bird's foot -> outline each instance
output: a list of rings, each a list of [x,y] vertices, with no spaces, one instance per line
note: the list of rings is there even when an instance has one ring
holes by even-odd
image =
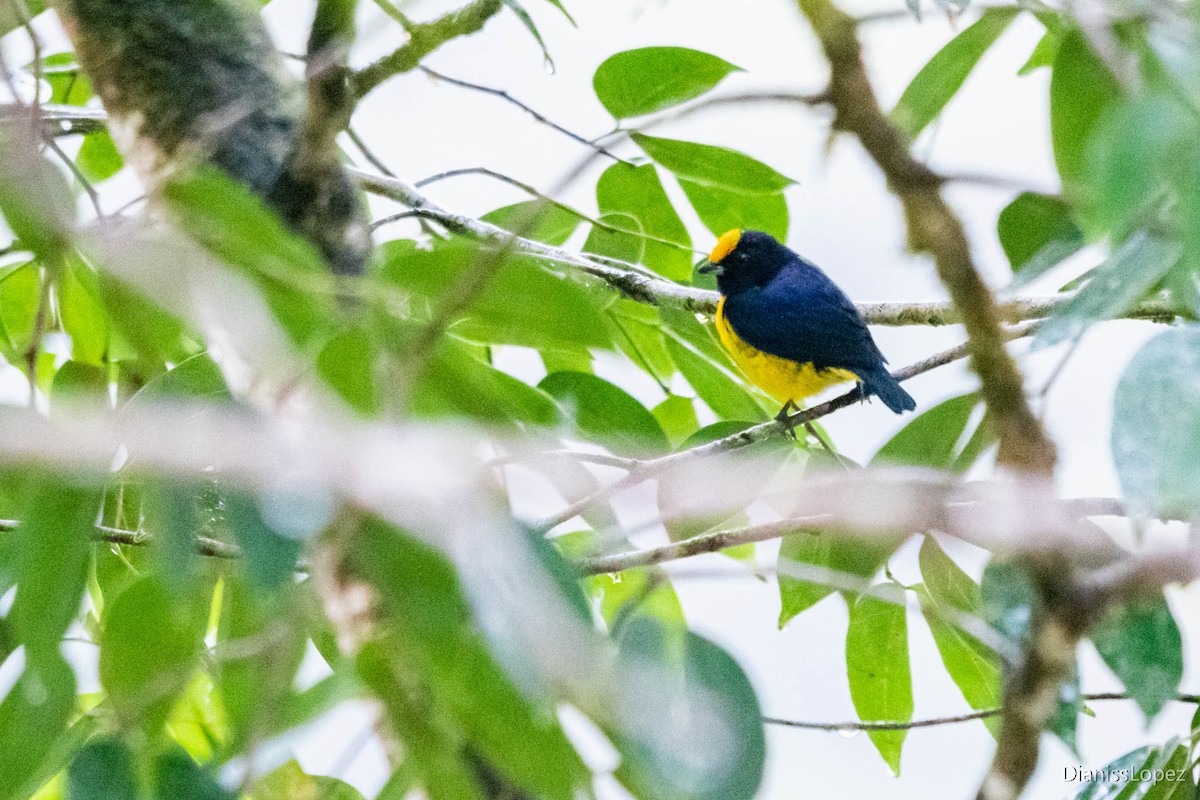
[[[790,400],[785,403],[776,416],[775,420],[783,425],[785,429],[792,438],[796,440],[795,424],[792,420],[790,414],[792,410],[799,411],[799,408]]]

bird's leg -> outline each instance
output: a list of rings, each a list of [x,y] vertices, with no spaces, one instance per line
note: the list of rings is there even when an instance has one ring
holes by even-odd
[[[799,411],[799,408],[789,398],[774,419],[783,424],[786,430],[795,441],[797,437],[794,428],[794,424],[790,418],[790,414],[791,410]]]

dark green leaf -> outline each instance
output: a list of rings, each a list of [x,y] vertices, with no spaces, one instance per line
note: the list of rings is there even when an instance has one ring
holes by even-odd
[[[777,194],[796,182],[772,168],[740,152],[717,146],[653,137],[635,132],[631,137],[653,160],[679,177],[701,185],[715,187],[742,194]]]
[[[1105,63],[1094,53],[1083,34],[1073,27],[1064,33],[1054,64],[1050,87],[1050,110],[1052,143],[1059,172],[1067,188],[1082,178],[1089,139],[1102,115],[1119,94],[1119,87]]]
[[[0,703],[0,741],[7,744],[0,748],[0,775],[4,779],[0,786],[0,797],[4,800],[24,800],[29,795],[21,793],[23,784],[29,779],[39,774],[43,763],[54,751],[57,741],[64,733],[75,708],[76,683],[73,670],[55,649],[38,654],[36,658],[27,655],[24,671]]]
[[[68,788],[70,800],[137,800],[140,796],[132,754],[127,746],[118,739],[103,737],[90,741],[78,754],[68,769]]]
[[[1014,7],[988,8],[976,22],[961,32],[928,61],[908,85],[890,116],[893,123],[910,139],[915,139],[928,124],[936,118],[958,91],[981,58],[1017,16],[1019,9]]]
[[[1083,233],[1073,221],[1069,207],[1058,197],[1027,192],[1020,195],[1001,211],[998,221],[998,236],[1015,274],[1014,286],[1025,285],[1079,250],[1084,244]]]
[[[909,661],[907,620],[902,586],[890,583],[881,585],[862,595],[851,607],[846,642],[846,659],[851,696],[860,720],[910,722],[913,712],[912,681]],[[907,730],[868,731],[870,738],[893,773],[899,775],[902,749]]]
[[[1153,719],[1167,702],[1176,696],[1184,669],[1182,645],[1180,630],[1163,596],[1159,596],[1152,601],[1123,605],[1109,612],[1091,634],[1091,639],[1105,662],[1122,681],[1147,718],[1147,723]]]
[[[481,361],[462,342],[448,338],[441,343],[415,386],[411,402],[411,410],[420,416],[439,417],[451,414],[462,414],[488,423],[510,425],[514,422],[548,426],[560,422],[560,413],[555,403],[547,394]]]
[[[1118,316],[1149,291],[1178,262],[1181,251],[1179,244],[1145,232],[1137,232],[1124,243],[1102,264],[1094,270],[1091,278],[1075,296],[1054,311],[1037,331],[1035,341],[1038,346],[1046,346],[1079,338],[1093,322]]]
[[[648,47],[618,53],[605,60],[596,70],[593,81],[595,92],[601,103],[617,120],[648,114],[674,106],[704,94],[740,68],[708,53],[680,47]]]
[[[1112,453],[1125,498],[1134,513],[1150,516],[1179,515],[1188,519],[1200,509],[1200,485],[1195,478],[1200,464],[1200,389],[1195,385],[1200,373],[1200,327],[1190,325],[1166,331],[1153,338],[1137,352],[1119,381],[1114,400],[1112,432]]]
[[[554,397],[572,418],[579,432],[616,453],[623,454],[647,455],[665,452],[668,448],[666,436],[652,414],[634,398],[615,385],[598,377],[584,373],[560,372],[549,375],[540,382],[539,388]]]
[[[744,229],[765,231],[780,241],[786,241],[789,224],[789,214],[786,199],[782,193],[770,194],[745,194],[681,178],[679,183],[695,211],[708,230],[718,237],[731,229]]]
[[[213,776],[197,764],[183,751],[177,748],[160,756],[155,766],[156,796],[155,800],[237,800],[235,795],[222,789]]]
[[[1152,762],[1158,753],[1158,748],[1151,746],[1145,746],[1130,752],[1114,760],[1098,770],[1093,770],[1094,774],[1079,790],[1074,796],[1075,800],[1106,800],[1117,797],[1133,781],[1137,782],[1137,775],[1146,764]],[[1068,768],[1066,772],[1069,777],[1072,769]]]
[[[624,228],[618,215],[630,215],[639,221],[641,227],[629,232],[639,232],[648,237],[643,242],[642,263],[672,280],[685,281],[691,276],[692,262],[691,241],[686,229],[672,205],[662,186],[655,168],[649,164],[638,166],[616,163],[609,167],[601,176],[597,185],[597,203],[606,223],[618,228]]]

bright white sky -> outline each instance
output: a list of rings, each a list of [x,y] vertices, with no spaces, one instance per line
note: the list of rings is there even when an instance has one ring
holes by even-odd
[[[544,0],[525,0],[550,48],[558,69],[549,75],[533,42],[511,13],[503,13],[479,36],[451,43],[428,59],[429,66],[455,77],[506,89],[553,119],[589,138],[611,129],[612,122],[591,92],[591,73],[609,54],[645,45],[683,45],[712,52],[748,70],[729,79],[719,91],[772,88],[821,89],[825,69],[810,33],[791,0],[565,0],[580,26],[572,29]],[[657,133],[740,148],[801,182],[790,190],[791,246],[817,262],[856,300],[925,300],[943,297],[928,260],[905,255],[901,215],[874,168],[854,142],[839,138],[828,153],[826,116],[792,108],[764,107],[712,111]],[[372,94],[353,121],[357,130],[394,170],[410,181],[448,169],[484,165],[548,190],[586,154],[582,147],[494,98],[443,85],[414,72],[393,80]],[[721,580],[684,579],[677,584],[692,627],[731,648],[749,672],[769,715],[816,721],[854,720],[842,656],[846,611],[830,598],[780,632],[774,627],[780,606],[774,584],[740,577]],[[831,797],[956,798],[972,796],[991,756],[992,741],[980,722],[911,732],[899,778],[892,778],[866,738],[768,728],[769,764],[761,798]],[[1043,192],[1058,188],[1049,146],[1045,71],[1021,78],[1014,76],[1040,36],[1040,25],[1022,17],[987,56],[921,149],[942,171],[995,174]],[[1045,419],[1061,450],[1060,483],[1065,496],[1113,495],[1117,488],[1108,446],[1111,396],[1122,366],[1155,328],[1150,323],[1116,322],[1090,332],[1046,397]],[[1103,703],[1081,725],[1082,760],[1046,736],[1041,766],[1028,797],[1056,799],[1079,788],[1063,781],[1063,769],[1080,763],[1093,768],[1138,745],[1185,732],[1192,709],[1174,704],[1147,733],[1133,703]],[[866,55],[884,105],[890,106],[923,63],[953,34],[953,27],[931,9],[922,25],[907,19],[876,24],[866,31]],[[374,745],[345,760],[366,724],[360,708],[335,713],[293,746],[310,772],[339,773],[369,794],[382,784],[381,754]],[[948,194],[964,219],[979,263],[999,290],[1010,272],[994,234],[996,215],[1015,192],[960,184]],[[914,616],[911,637],[917,719],[959,713],[969,709],[945,674],[926,628]],[[875,403],[845,410],[826,421],[832,437],[846,454],[863,461],[905,421]],[[449,209],[476,215],[524,197],[509,186],[469,176],[431,186],[428,193]],[[894,366],[902,365],[963,340],[960,329],[875,329],[876,338]],[[305,0],[275,0],[266,14],[285,50],[302,52],[312,5]],[[364,62],[398,45],[399,29],[369,2],[361,3],[359,61]],[[908,387],[923,408],[974,386],[969,373],[958,364],[917,378]],[[1192,612],[1182,619],[1189,664],[1200,663],[1198,590],[1172,595],[1176,609]],[[1088,645],[1082,654],[1085,692],[1121,688]],[[1024,361],[1032,389],[1039,390],[1063,354],[1055,349]],[[558,198],[590,212],[598,167]],[[654,395],[654,385],[628,369],[606,367],[606,373],[646,400]],[[532,483],[526,502],[532,517],[554,510],[556,498]],[[629,520],[646,519],[653,499],[648,491],[629,495],[623,511]],[[903,0],[860,0],[844,7],[855,12],[903,10]],[[402,4],[416,18],[432,17],[458,3],[430,2]],[[679,203],[698,250],[708,248],[713,237]],[[689,562],[687,569],[729,569],[728,561],[714,555]],[[118,177],[108,207],[115,209],[136,184]],[[536,380],[540,365],[512,353],[512,366]],[[899,578],[916,580],[911,559],[899,558]],[[1063,279],[1061,273],[1030,290],[1051,293]],[[966,565],[981,568],[980,554],[959,549]],[[1194,669],[1185,676],[1184,691],[1199,690]],[[661,530],[641,535],[643,545],[662,540]],[[48,40],[61,43],[52,26],[43,26]]]

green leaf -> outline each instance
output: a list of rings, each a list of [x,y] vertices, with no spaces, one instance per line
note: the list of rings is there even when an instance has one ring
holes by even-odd
[[[1030,74],[1040,68],[1052,66],[1057,55],[1061,38],[1060,32],[1056,29],[1049,28],[1039,41],[1024,64],[1019,68],[1017,75],[1022,76]]]
[[[786,199],[782,193],[770,194],[746,194],[681,178],[679,183],[692,206],[707,229],[717,237],[732,229],[760,230],[767,232],[780,241],[786,241],[789,224],[789,214]]]
[[[71,337],[72,359],[77,362],[99,366],[104,364],[109,345],[109,322],[102,303],[98,278],[94,270],[76,259],[72,259],[63,273],[58,288],[59,313],[66,333]]]
[[[1168,755],[1165,762],[1160,754],[1159,760],[1161,772],[1155,774],[1159,776],[1141,800],[1188,800],[1196,796],[1196,786],[1192,771],[1189,767],[1190,755],[1188,747],[1183,744],[1176,745],[1172,751],[1169,744],[1163,748]]]
[[[547,70],[552,72],[554,68],[554,63],[550,56],[542,37],[532,18],[518,0],[501,0],[517,17],[536,42],[541,50]]]
[[[374,415],[379,410],[379,400],[376,385],[375,374],[378,352],[369,332],[362,327],[350,327],[337,334],[327,342],[317,358],[317,368],[322,377],[347,404],[356,411],[366,416]]]
[[[622,670],[618,719],[609,734],[624,757],[616,776],[636,797],[652,797],[663,800],[749,800],[755,796],[761,782],[765,757],[765,743],[759,703],[750,682],[736,661],[718,646],[692,632],[667,629],[650,616],[640,616],[625,625],[620,642]],[[665,672],[650,692],[645,682],[652,664]]]
[[[10,229],[23,247],[35,253],[47,264],[58,264],[67,252],[75,223],[75,206],[65,177],[37,148],[36,143],[22,136],[28,126],[6,125],[0,132],[0,208]]]
[[[924,585],[917,591],[936,646],[949,675],[972,708],[978,710],[998,708],[1001,702],[1001,664],[995,653],[957,625],[953,615],[957,612],[978,616],[982,603],[980,587],[945,552],[932,537],[926,536],[918,556]],[[998,717],[989,717],[983,721],[995,736],[998,731]]]
[[[73,669],[55,649],[38,654],[36,658],[27,654],[25,669],[0,703],[0,741],[6,744],[0,748],[0,774],[4,779],[0,786],[0,797],[4,800],[24,800],[29,795],[22,793],[23,783],[40,773],[43,762],[53,755],[58,740],[62,737],[75,710],[76,684]]]
[[[863,539],[847,536],[844,532],[813,529],[790,532],[782,537],[777,566],[781,606],[778,624],[782,628],[793,618],[807,610],[838,589],[824,582],[810,580],[798,569],[789,571],[792,564],[840,573],[834,578],[857,577],[863,579],[864,584],[876,575],[901,543],[904,537],[895,538]],[[814,470],[816,459],[828,456],[824,450],[815,450],[807,454],[806,471]],[[852,605],[859,596],[858,592],[842,589],[841,593]],[[782,508],[779,513],[792,514],[791,508]],[[845,467],[838,465],[839,472]]]
[[[761,421],[767,418],[761,407],[742,385],[715,364],[673,336],[667,335],[665,339],[667,349],[678,368],[696,393],[719,418],[727,420],[742,420]]]
[[[1000,242],[1015,274],[1014,287],[1024,285],[1047,271],[1078,251],[1084,244],[1083,233],[1073,220],[1070,208],[1061,198],[1029,192],[1020,195],[1001,211],[997,225]]]
[[[550,272],[530,257],[499,253],[463,239],[436,243],[432,250],[420,250],[414,241],[398,240],[386,243],[381,249],[384,279],[426,301],[435,309],[450,296],[473,269],[495,269],[493,273],[473,303],[450,328],[455,335],[479,342],[522,345],[534,347],[604,347],[610,344],[608,332],[597,307],[597,300],[580,284]]]
[[[558,205],[535,199],[514,204],[497,209],[484,215],[481,220],[527,238],[554,246],[561,246],[566,242],[583,221],[582,214],[572,212]]]
[[[1075,296],[1052,312],[1051,316],[1040,326],[1035,336],[1036,346],[1047,346],[1079,338],[1093,322],[1116,317],[1125,311],[1150,290],[1179,260],[1181,249],[1177,243],[1140,230],[1122,244],[1106,261],[1094,270],[1091,278]]]
[[[1184,665],[1180,630],[1163,595],[1151,601],[1123,605],[1109,612],[1091,633],[1091,638],[1104,661],[1120,679],[1144,713],[1149,724],[1167,702],[1175,698],[1182,677]]]
[[[25,519],[15,532],[3,535],[17,537],[14,554],[14,569],[18,590],[7,618],[14,641],[24,644],[28,654],[40,656],[58,652],[60,640],[78,614],[87,579],[92,537],[101,503],[99,492],[78,488],[62,481],[47,478],[34,488]]]
[[[551,710],[534,707],[507,678],[473,624],[468,604],[453,567],[430,547],[375,520],[365,520],[353,540],[346,569],[377,589],[379,612],[391,635],[378,646],[364,649],[360,655],[359,672],[384,703],[406,747],[406,756],[416,762],[430,797],[479,797],[468,775],[482,763],[519,788],[550,800],[571,800],[590,775],[564,735]],[[476,757],[470,769],[463,763],[465,743]],[[450,791],[443,782],[452,782],[459,792]]]
[[[1123,790],[1132,783],[1136,785],[1138,774],[1145,765],[1153,761],[1158,752],[1158,748],[1151,746],[1145,746],[1125,754],[1109,763],[1101,769],[1092,771],[1093,775],[1079,790],[1074,796],[1075,800],[1105,800],[1123,795]],[[1067,774],[1072,771],[1068,767]]]
[[[597,185],[597,203],[606,223],[622,229],[620,218],[609,221],[611,215],[624,214],[634,217],[640,224],[640,232],[647,237],[644,241],[641,263],[672,280],[685,281],[690,278],[692,271],[691,239],[664,190],[656,170],[652,165],[632,166],[616,162],[602,173]],[[674,247],[656,239],[674,243],[679,247]]]
[[[109,384],[106,370],[96,366],[68,360],[55,374],[50,392],[51,412],[54,413],[64,406],[91,404],[95,407],[103,408],[107,405]]]
[[[1037,592],[1028,573],[1012,562],[992,560],[987,566],[981,579],[981,610],[983,618],[995,629],[1015,644],[1019,644],[1025,637],[1038,601]]]
[[[1020,9],[1014,7],[986,9],[976,22],[961,32],[928,61],[908,85],[890,116],[892,122],[910,139],[915,139],[941,112],[959,90],[977,63],[1016,17]]]
[[[181,749],[176,748],[160,756],[155,766],[156,796],[155,800],[237,800],[235,795],[222,789],[213,776],[206,770],[198,765]]]
[[[599,575],[589,578],[590,585],[599,596],[600,604],[600,613],[610,633],[614,636],[620,632],[623,625],[640,615],[650,615],[669,628],[680,630],[686,628],[686,619],[676,591],[663,570],[646,569],[627,571],[618,575]]]
[[[872,460],[872,465],[889,464],[899,464],[949,470],[955,467],[960,443],[973,412],[981,402],[977,393],[971,392],[947,400],[919,414],[880,448]]]
[[[718,188],[741,194],[777,194],[797,182],[764,164],[740,152],[717,146],[654,137],[634,132],[631,137],[653,160],[680,178],[699,184]]]
[[[680,47],[648,47],[617,53],[604,61],[594,73],[593,86],[599,100],[617,120],[648,114],[671,107],[695,98],[711,90],[729,75],[741,68],[708,53]]]
[[[253,793],[254,800],[363,800],[363,795],[350,785],[336,778],[312,776],[305,773],[297,761],[293,759],[276,768],[255,783]]]
[[[640,220],[631,214],[619,212],[599,215],[598,220],[601,225],[592,225],[583,247],[584,252],[632,263],[640,263],[643,259],[648,240],[644,237]]]
[[[676,447],[682,442],[695,433],[700,428],[696,415],[693,399],[672,394],[650,411],[659,423],[669,440],[671,447]]]
[[[5,7],[0,7],[0,35],[5,35],[22,26],[27,18],[31,19],[45,10],[45,3],[41,0],[25,0],[23,6],[9,5]]]
[[[111,137],[105,130],[87,135],[76,159],[76,164],[83,176],[91,183],[98,183],[108,179],[121,170],[124,165],[123,159]]]
[[[43,59],[44,73],[43,78],[51,88],[51,94],[46,103],[83,106],[94,96],[92,85],[88,76],[78,66],[73,52],[63,52],[47,56]],[[64,68],[74,68],[67,71],[56,71],[55,67]]]
[[[1064,33],[1055,61],[1050,86],[1050,112],[1052,145],[1059,172],[1068,189],[1083,177],[1089,139],[1104,113],[1119,95],[1119,88],[1109,69],[1091,48],[1083,34],[1073,27]]]
[[[118,739],[107,737],[99,737],[88,743],[78,754],[70,765],[68,773],[69,797],[73,800],[139,800],[140,796],[132,753],[127,746]]]
[[[207,619],[207,609],[203,604],[172,596],[154,575],[139,580],[106,604],[100,641],[99,672],[100,680],[114,709],[125,722],[142,722],[148,731],[156,732],[165,720],[178,695],[188,684],[202,648],[202,640]]]
[[[12,361],[18,363],[31,342],[42,291],[41,270],[36,261],[5,268],[0,273],[0,326],[7,340],[5,346]]]
[[[634,398],[612,383],[590,374],[570,372],[558,372],[547,376],[539,384],[539,388],[555,398],[573,420],[579,433],[618,454],[648,455],[665,453],[668,448],[666,436],[652,414]]]
[[[1200,327],[1189,325],[1168,330],[1154,337],[1137,352],[1118,382],[1114,402],[1112,432],[1112,454],[1125,499],[1133,513],[1152,517],[1163,515],[1189,518],[1200,509],[1200,485],[1195,478],[1200,459]]]
[[[913,714],[912,680],[909,661],[907,621],[902,586],[889,582],[864,593],[851,607],[846,642],[846,659],[851,696],[860,719],[864,721],[886,721],[909,722]],[[893,773],[899,775],[901,754],[907,731],[903,730],[868,731],[869,737]]]

